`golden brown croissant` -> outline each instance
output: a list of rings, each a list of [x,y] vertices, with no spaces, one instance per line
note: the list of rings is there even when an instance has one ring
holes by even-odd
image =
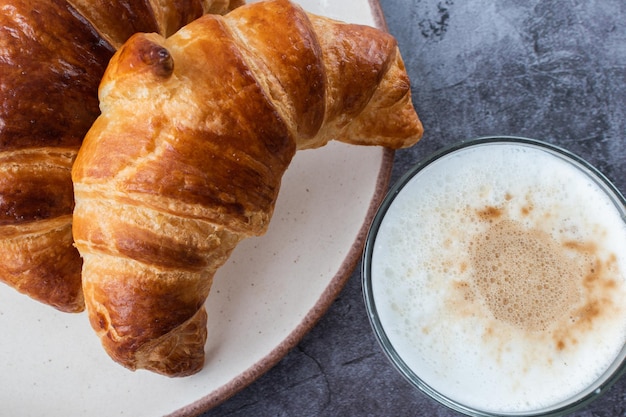
[[[265,233],[273,211],[282,177],[296,150],[321,146],[332,139],[358,144],[404,147],[414,144],[422,136],[422,127],[411,102],[409,81],[394,38],[374,28],[341,23],[309,14],[286,0],[277,0],[243,6],[224,16],[203,16],[167,39],[155,34],[134,35],[114,56],[100,86],[101,114],[87,135],[72,170],[75,187],[74,239],[84,260],[83,285],[90,321],[112,359],[131,369],[143,368],[171,376],[185,376],[202,369],[207,333],[205,303],[215,271],[225,262],[240,239]]]
[[[103,73],[116,48],[137,31],[153,31],[167,35],[206,12],[225,12],[243,1],[172,0],[168,1],[18,0],[0,0],[0,279],[33,298],[65,311],[80,311],[84,309],[80,275],[81,261],[72,241],[71,223],[74,200],[71,179],[71,166],[84,136],[99,113],[97,91]]]

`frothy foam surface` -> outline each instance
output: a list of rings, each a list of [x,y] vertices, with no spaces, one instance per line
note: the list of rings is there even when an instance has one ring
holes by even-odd
[[[582,392],[610,367],[626,342],[626,254],[626,227],[615,205],[592,180],[566,161],[543,150],[518,144],[485,144],[460,150],[436,161],[416,175],[395,199],[380,226],[373,251],[371,275],[373,296],[381,323],[393,347],[411,369],[430,387],[459,403],[485,411],[500,412],[525,412],[552,406]]]

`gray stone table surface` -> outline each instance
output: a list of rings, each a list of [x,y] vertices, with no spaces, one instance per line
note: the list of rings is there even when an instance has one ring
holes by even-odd
[[[460,140],[487,135],[514,135],[540,139],[565,147],[598,167],[622,192],[626,192],[626,0],[471,0],[381,0],[389,31],[397,38],[411,79],[414,103],[425,127],[425,136],[416,147],[396,152],[392,177],[394,182],[412,165],[432,152]],[[204,413],[203,417],[236,416],[458,416],[410,386],[392,367],[379,347],[369,324],[362,296],[360,266],[356,267],[342,292],[321,320],[285,358],[258,380],[214,409]],[[626,380],[624,376],[599,400],[572,415],[578,416],[626,417]]]

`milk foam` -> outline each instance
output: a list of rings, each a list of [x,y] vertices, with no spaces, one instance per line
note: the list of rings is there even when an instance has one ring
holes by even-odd
[[[614,204],[595,183],[570,164],[539,149],[518,145],[486,144],[463,149],[439,159],[417,174],[394,200],[380,226],[374,245],[371,270],[373,296],[381,323],[393,347],[406,364],[430,387],[459,403],[485,411],[500,412],[524,412],[554,405],[582,392],[610,367],[626,341],[626,254],[626,226]],[[506,264],[511,282],[506,283],[497,258],[507,252],[501,246],[507,235],[517,236],[522,243],[530,244],[532,258],[522,244],[509,250],[511,257],[520,261]],[[535,272],[530,281],[521,282],[524,267]],[[542,279],[543,274],[555,277],[552,281]]]

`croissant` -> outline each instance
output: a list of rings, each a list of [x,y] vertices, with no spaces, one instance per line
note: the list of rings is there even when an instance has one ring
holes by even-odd
[[[72,171],[75,190],[74,240],[83,258],[83,286],[89,320],[111,358],[133,371],[140,368],[170,376],[185,376],[199,371],[204,366],[204,347],[207,336],[207,316],[204,306],[215,273],[243,238],[264,234],[271,219],[283,175],[296,151],[319,147],[333,139],[353,144],[407,147],[419,141],[423,129],[412,104],[409,80],[394,37],[375,28],[342,23],[308,13],[286,0],[275,0],[245,5],[223,16],[205,15],[166,39],[156,34],[137,34],[121,47],[111,61],[99,89],[102,112],[86,136]]]
[[[80,276],[81,259],[73,244],[71,229],[72,212],[74,203],[71,176],[71,167],[84,136],[99,113],[97,91],[103,72],[116,49],[136,31],[151,31],[169,35],[182,26],[207,12],[225,12],[239,5],[242,1],[173,0],[169,1],[128,1],[0,0],[0,155],[0,280],[35,299],[65,311],[74,312],[84,310]]]

